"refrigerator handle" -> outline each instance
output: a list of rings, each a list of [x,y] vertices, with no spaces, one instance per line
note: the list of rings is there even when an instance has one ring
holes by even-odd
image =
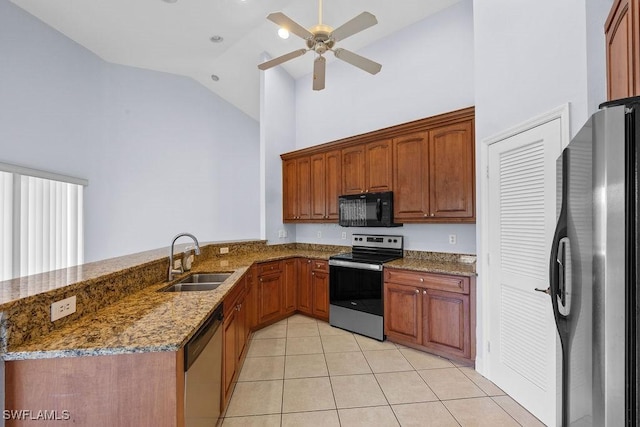
[[[565,300],[565,256],[566,252],[565,247],[565,242],[568,242],[567,229],[567,195],[568,185],[567,181],[568,173],[568,154],[566,149],[562,155],[562,203],[560,213],[551,246],[551,250],[549,267],[550,291],[554,315],[556,323],[567,316],[560,311],[559,300],[564,306]]]

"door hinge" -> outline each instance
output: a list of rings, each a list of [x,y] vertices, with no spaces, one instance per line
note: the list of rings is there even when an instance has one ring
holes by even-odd
[[[490,253],[487,253],[487,265],[490,265]]]
[[[486,178],[489,179],[489,167],[487,164],[486,169]]]
[[[487,353],[490,353],[490,341],[487,341]]]

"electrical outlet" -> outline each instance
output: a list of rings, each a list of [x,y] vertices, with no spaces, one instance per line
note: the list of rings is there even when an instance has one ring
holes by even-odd
[[[283,230],[279,230],[278,233],[278,237],[280,238],[284,238],[285,236],[285,231]]]
[[[347,233],[343,231],[341,234],[341,238],[344,239],[348,238],[347,237]]]
[[[457,236],[455,234],[451,234],[450,236],[449,234],[449,243],[453,245],[455,245],[457,242]]]
[[[220,250],[220,254],[228,254],[229,252],[229,248],[227,247],[221,247]]]
[[[322,238],[322,233],[321,231],[317,231],[317,238],[320,238],[318,239]]]
[[[72,314],[76,312],[76,296],[74,296],[55,302],[51,304],[51,321],[54,321]]]

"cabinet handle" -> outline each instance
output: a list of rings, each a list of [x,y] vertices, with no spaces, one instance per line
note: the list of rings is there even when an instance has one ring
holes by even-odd
[[[421,277],[419,280],[420,282],[424,282],[424,278]]]
[[[258,280],[261,282],[263,282],[263,279],[261,278]]]
[[[426,295],[427,293],[427,291],[425,290],[423,290],[423,294]]]
[[[315,273],[313,272],[310,274],[315,275]]]
[[[424,217],[428,217],[430,215],[426,213],[425,212]]]
[[[311,262],[311,260],[308,260],[309,265]]]
[[[415,292],[417,294],[421,291],[418,289],[416,289]]]
[[[430,216],[433,217],[436,215],[433,213],[432,212]]]

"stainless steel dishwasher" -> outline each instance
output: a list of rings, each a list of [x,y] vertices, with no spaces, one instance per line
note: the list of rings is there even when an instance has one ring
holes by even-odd
[[[185,409],[185,427],[215,427],[220,416],[222,381],[222,334],[223,308],[222,303],[210,316],[184,347],[185,387],[184,405]]]

